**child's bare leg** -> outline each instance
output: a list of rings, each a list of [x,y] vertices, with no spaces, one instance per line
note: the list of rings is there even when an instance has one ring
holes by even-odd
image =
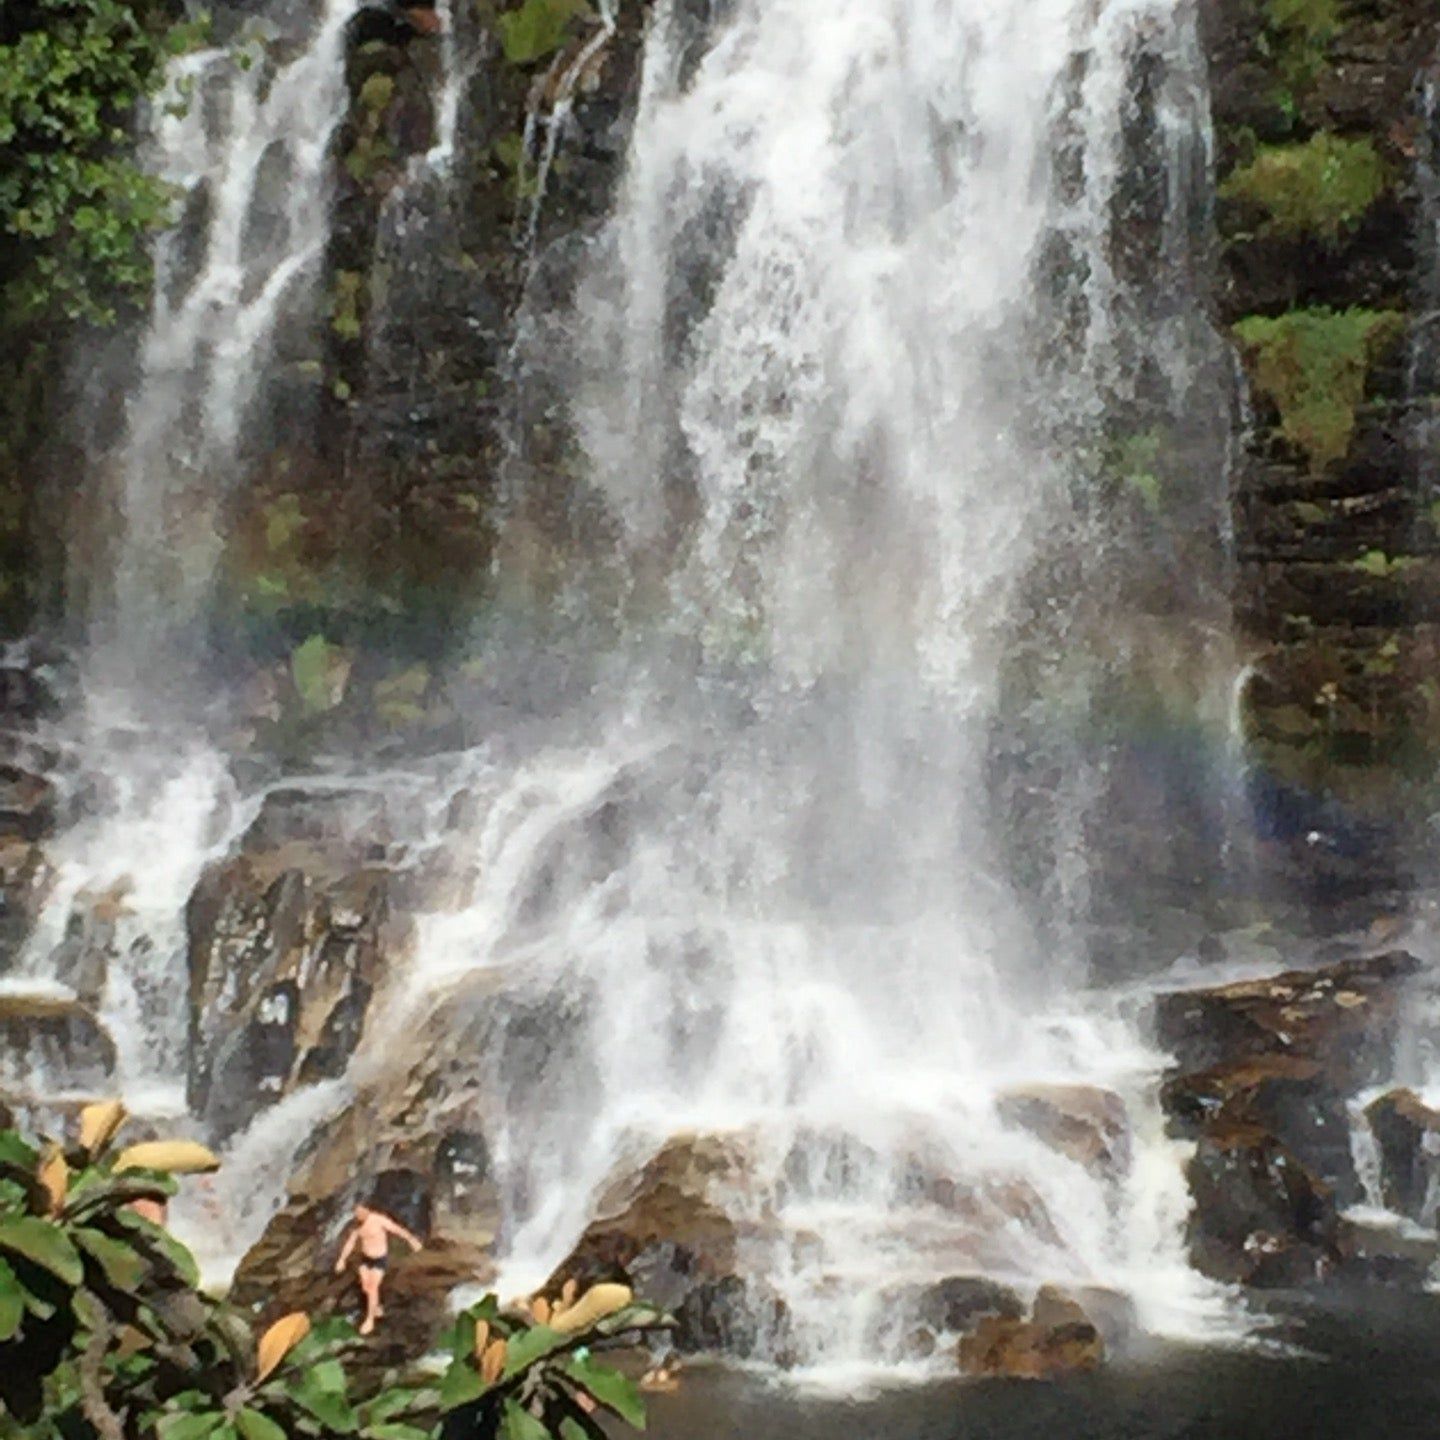
[[[366,1311],[360,1327],[360,1334],[367,1336],[373,1332],[381,1312],[379,1305],[380,1274],[368,1266],[362,1266],[360,1272],[360,1282],[366,1303]]]

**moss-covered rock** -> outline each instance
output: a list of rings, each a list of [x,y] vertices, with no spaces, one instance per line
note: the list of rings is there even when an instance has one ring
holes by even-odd
[[[1303,143],[1259,146],[1252,158],[1232,171],[1219,188],[1219,198],[1240,203],[1242,221],[1262,235],[1298,236],[1313,235],[1332,242],[1354,227],[1385,190],[1389,181],[1388,168],[1370,137],[1351,139],[1320,131]]]
[[[1255,315],[1239,322],[1233,327],[1255,386],[1277,409],[1279,435],[1306,456],[1312,469],[1321,469],[1347,455],[1354,432],[1356,409],[1364,398],[1372,365],[1404,334],[1405,322],[1399,311],[1335,310],[1321,307],[1272,317]]]

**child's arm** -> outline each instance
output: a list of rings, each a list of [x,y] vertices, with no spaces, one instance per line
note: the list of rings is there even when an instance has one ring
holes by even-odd
[[[359,1239],[359,1232],[358,1227],[351,1227],[350,1231],[335,1265],[335,1273],[342,1273]]]
[[[382,1223],[387,1231],[408,1243],[414,1251],[418,1252],[423,1246],[421,1240],[405,1227],[389,1217],[382,1217]]]

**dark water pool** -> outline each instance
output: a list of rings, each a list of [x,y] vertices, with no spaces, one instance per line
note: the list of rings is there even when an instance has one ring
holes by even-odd
[[[1052,1385],[999,1381],[945,1384],[850,1402],[815,1399],[734,1374],[691,1372],[681,1392],[652,1400],[650,1434],[658,1440],[1173,1440],[1383,1440],[1440,1439],[1440,1298],[1373,1292],[1320,1303],[1290,1303],[1279,1307],[1273,1337],[1305,1350],[1302,1354],[1169,1346],[1099,1374]]]

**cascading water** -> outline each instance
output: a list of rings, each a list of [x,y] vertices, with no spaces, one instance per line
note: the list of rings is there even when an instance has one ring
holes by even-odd
[[[344,77],[345,29],[360,0],[329,0],[279,64],[265,49],[281,37],[266,27],[175,61],[153,111],[149,163],[178,194],[181,221],[156,242],[154,298],[116,452],[101,468],[109,548],[108,577],[90,591],[81,709],[59,725],[57,739],[81,775],[72,826],[51,848],[59,875],[19,969],[27,977],[67,972],[67,951],[99,944],[105,950],[103,1012],[119,1041],[118,1081],[136,1108],[152,1111],[182,1107],[185,1021],[173,998],[186,988],[184,906],[207,861],[242,829],[249,809],[238,801],[227,760],[205,739],[190,693],[196,688],[193,662],[221,544],[223,500],[240,473],[243,433],[283,321],[296,311],[330,236],[330,139],[348,104]],[[111,939],[87,939],[98,905]]]
[[[92,644],[99,683],[131,695],[141,691],[149,660],[172,666],[185,628],[195,624],[211,583],[221,536],[220,503],[238,471],[237,449],[280,322],[295,302],[295,289],[312,278],[330,232],[330,139],[348,104],[343,65],[345,28],[359,0],[326,0],[312,31],[292,58],[274,67],[264,58],[220,48],[203,51],[177,62],[156,108],[151,140],[154,170],[182,195],[186,218],[157,245],[153,311],[139,359],[139,380],[128,401],[125,437],[116,461],[114,588],[99,607]]]
[[[574,515],[601,517],[568,553],[544,625],[562,680],[543,726],[527,719],[546,683],[532,651],[497,624],[486,669],[502,726],[492,747],[459,763],[478,809],[461,902],[424,918],[409,971],[391,977],[348,1078],[355,1089],[377,1079],[421,1018],[447,1025],[477,1087],[504,1208],[504,1282],[534,1285],[565,1255],[608,1185],[686,1131],[723,1137],[744,1175],[727,1199],[744,1232],[741,1267],[783,1299],[788,1327],[761,1340],[760,1355],[816,1367],[899,1362],[916,1289],[951,1274],[1113,1286],[1133,1295],[1148,1329],[1196,1331],[1222,1317],[1222,1300],[1188,1271],[1180,1238],[1188,1197],[1152,1095],[1160,1058],[1138,1038],[1143,996],[1089,990],[1083,951],[1023,899],[1007,871],[989,761],[1005,712],[1004,669],[1021,602],[1065,610],[1042,564],[1059,540],[1089,546],[1101,528],[1076,526],[1074,440],[1150,367],[1182,408],[1205,361],[1180,259],[1154,282],[1149,309],[1115,254],[1135,58],[1159,72],[1154,105],[1167,263],[1187,251],[1186,180],[1206,154],[1202,74],[1187,9],[1156,0],[730,0],[700,25],[690,5],[655,7],[627,179],[614,218],[597,238],[575,309],[527,328],[516,356],[562,391],[583,460]],[[182,62],[197,95],[158,129],[167,174],[191,186],[204,240],[192,275],[180,231],[162,247],[156,309],[120,461],[124,511],[107,659],[90,676],[96,694],[132,685],[145,623],[187,626],[209,586],[214,510],[279,325],[326,240],[325,153],[343,103],[342,33],[353,4],[328,0],[308,40],[271,75],[231,74],[217,54]],[[1125,1109],[1131,1156],[1099,1174],[1006,1120],[1016,1093],[1037,1085],[1102,1088]],[[143,920],[165,954],[148,983],[183,990],[182,902],[209,853],[254,812],[227,797],[222,766],[209,796],[163,832],[189,841]],[[247,1239],[277,1200],[298,1132],[344,1099],[329,1087],[288,1099],[235,1144],[258,1183],[229,1217]],[[124,815],[100,835],[75,834],[76,873],[42,925],[33,970],[50,965],[74,895],[149,842]],[[551,583],[522,564],[534,532],[521,460],[512,484],[495,585],[505,604]],[[450,173],[464,57],[451,45],[436,142],[411,177],[433,187]],[[1062,890],[1086,887],[1088,818],[1105,788],[1076,764]],[[381,234],[398,249],[408,222],[403,197],[386,207]],[[614,28],[606,22],[561,78],[573,82]]]
[[[628,178],[573,315],[534,328],[521,360],[567,380],[592,494],[617,543],[607,557],[593,535],[571,559],[554,611],[611,620],[620,639],[613,662],[595,657],[596,626],[551,641],[588,683],[571,748],[529,754],[479,827],[474,903],[423,928],[408,1001],[459,1007],[467,979],[495,1004],[462,1046],[494,1106],[490,1141],[508,1212],[506,1284],[536,1285],[576,1238],[604,1185],[679,1132],[718,1134],[744,1154],[745,1181],[731,1197],[749,1238],[746,1270],[778,1289],[790,1321],[760,1352],[813,1365],[899,1359],[908,1286],[957,1272],[1112,1284],[1133,1294],[1151,1328],[1187,1328],[1218,1308],[1183,1263],[1181,1171],[1147,1094],[1160,1060],[1136,1040],[1133,999],[1086,995],[1081,957],[1045,947],[1003,872],[985,772],[1009,621],[1044,541],[1070,512],[1071,469],[1046,441],[1104,404],[1128,297],[1104,267],[1128,57],[1143,49],[1162,64],[1198,64],[1186,16],[1161,3],[874,4],[872,0],[735,0],[702,38],[685,6],[661,5],[654,16]],[[1138,1151],[1127,1178],[1101,1179],[1001,1120],[1006,1093],[1034,1083],[1103,1085],[1125,1098]],[[1054,325],[1036,278],[1057,225],[1086,269],[1084,362],[1049,404],[1036,390],[1039,336]],[[1057,207],[1053,149],[1066,121],[1081,137],[1084,202]],[[523,543],[499,560],[501,594],[524,594]],[[511,525],[531,536],[523,474],[513,491]],[[1195,69],[1174,82],[1198,113]],[[1078,66],[1081,111],[1064,112]]]

